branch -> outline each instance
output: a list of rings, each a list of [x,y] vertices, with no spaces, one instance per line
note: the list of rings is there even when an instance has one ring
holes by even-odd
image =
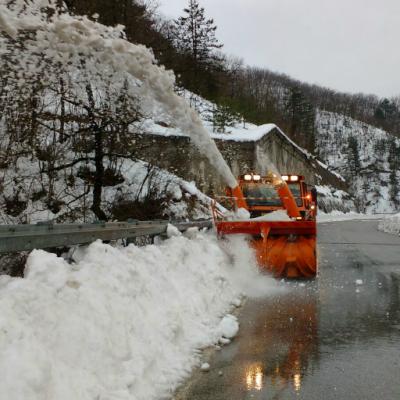
[[[79,158],[71,162],[70,163],[55,167],[45,170],[41,171],[45,173],[46,173],[63,170],[73,166],[81,162],[85,161],[94,160],[94,158],[92,157],[81,157],[83,158]]]

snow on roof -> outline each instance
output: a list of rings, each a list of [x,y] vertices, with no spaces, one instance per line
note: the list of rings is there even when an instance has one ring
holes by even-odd
[[[260,126],[252,125],[247,128],[229,128],[229,133],[222,133],[210,132],[210,135],[213,139],[228,140],[240,142],[246,142],[257,141],[278,127],[274,124],[265,124]]]
[[[267,124],[259,126],[251,124],[247,124],[248,128],[238,127],[227,128],[230,130],[225,133],[221,133],[213,132],[211,126],[204,121],[204,125],[213,139],[228,140],[240,142],[250,142],[259,140],[277,127],[275,124]],[[147,119],[143,125],[144,130],[150,134],[165,136],[172,136],[189,137],[189,134],[175,127],[161,125],[160,122],[156,122],[152,119]]]
[[[234,127],[228,128],[228,132],[224,133],[213,132],[211,127],[206,123],[203,124],[209,132],[211,138],[219,140],[242,142],[253,142],[258,141],[275,129],[279,131],[282,136],[300,151],[309,157],[312,156],[307,151],[299,146],[294,142],[276,125],[271,123],[258,126],[253,124],[246,124],[248,127]],[[174,127],[161,125],[161,123],[148,118],[142,126],[147,133],[156,135],[167,136],[189,137],[189,133],[183,132],[179,129]]]

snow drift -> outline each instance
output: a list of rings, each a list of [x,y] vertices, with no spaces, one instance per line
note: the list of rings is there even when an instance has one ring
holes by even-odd
[[[400,213],[398,213],[398,214],[390,216],[388,216],[384,218],[380,222],[378,226],[378,229],[384,232],[391,233],[391,234],[400,235]]]
[[[27,262],[24,279],[0,276],[0,368],[2,372],[0,398],[9,400],[76,399],[82,400],[105,399],[148,400],[168,397],[195,365],[201,366],[201,349],[217,342],[223,336],[231,339],[237,332],[238,327],[234,317],[227,315],[231,308],[238,305],[241,293],[246,289],[248,294],[268,294],[279,288],[273,279],[258,274],[251,252],[239,236],[231,243],[225,242],[222,249],[214,235],[190,231],[190,239],[181,235],[172,237],[158,246],[115,248],[98,241],[74,254],[76,263],[70,264],[63,259],[42,251],[33,251]]]

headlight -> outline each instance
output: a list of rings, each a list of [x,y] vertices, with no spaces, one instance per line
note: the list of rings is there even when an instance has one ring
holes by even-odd
[[[285,175],[282,175],[282,180],[284,181],[288,181],[289,180],[289,176]]]
[[[252,176],[248,174],[244,175],[244,180],[247,181],[251,181],[252,180]]]
[[[299,180],[299,176],[293,175],[291,176],[290,177],[290,181],[293,182],[297,182]]]
[[[259,175],[253,175],[253,180],[256,181],[260,181],[261,180],[261,176]]]

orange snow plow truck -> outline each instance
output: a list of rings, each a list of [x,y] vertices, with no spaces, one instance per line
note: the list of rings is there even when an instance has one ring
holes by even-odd
[[[259,266],[271,272],[274,276],[282,278],[315,278],[317,271],[316,248],[316,223],[317,201],[315,188],[306,184],[303,176],[295,175],[279,175],[271,173],[266,176],[261,176],[257,174],[247,174],[239,177],[238,184],[234,189],[228,188],[227,193],[223,198],[235,208],[238,214],[249,214],[250,218],[243,219],[227,218],[213,206],[213,214],[216,230],[220,236],[235,234],[247,234],[250,238],[250,245],[254,248]],[[239,209],[245,209],[248,213],[244,211]]]

